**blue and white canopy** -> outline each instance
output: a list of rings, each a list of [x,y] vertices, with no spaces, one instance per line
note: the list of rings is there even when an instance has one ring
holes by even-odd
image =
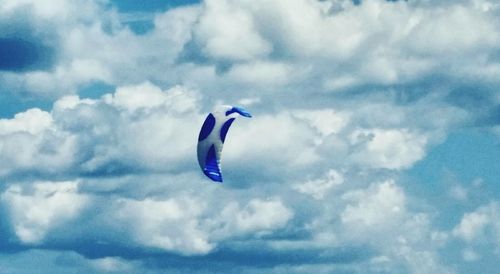
[[[219,107],[213,112],[208,115],[200,131],[197,149],[198,162],[205,175],[214,181],[218,182],[222,182],[222,177],[220,165],[220,160],[224,142],[228,131],[232,123],[238,116],[251,117],[250,113],[240,107],[223,105]]]

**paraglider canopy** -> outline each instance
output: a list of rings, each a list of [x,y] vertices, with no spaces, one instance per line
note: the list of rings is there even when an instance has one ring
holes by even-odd
[[[203,172],[207,177],[216,182],[222,182],[221,165],[220,165],[223,146],[229,129],[235,119],[239,116],[248,117],[252,117],[251,114],[241,107],[224,105],[223,106],[217,107],[215,111],[209,113],[202,126],[199,134],[197,150],[198,162]]]

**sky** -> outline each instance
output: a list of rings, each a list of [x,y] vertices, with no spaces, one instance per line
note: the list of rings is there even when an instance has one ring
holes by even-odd
[[[391,1],[379,0],[204,0],[149,1],[89,0],[1,0],[0,7],[0,273],[234,273],[493,273],[498,270],[500,253],[500,5],[496,0]],[[207,114],[221,104],[238,105],[252,113],[252,119],[237,119],[228,133],[222,158],[223,184],[215,183],[203,176],[196,159],[197,135]]]

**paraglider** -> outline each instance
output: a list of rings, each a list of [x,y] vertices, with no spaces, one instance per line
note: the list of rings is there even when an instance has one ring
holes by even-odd
[[[209,113],[203,124],[199,134],[198,140],[197,151],[198,162],[203,172],[207,177],[216,182],[223,182],[222,177],[220,163],[223,146],[228,130],[235,119],[239,116],[248,117],[252,117],[251,114],[244,109],[240,107],[223,105],[219,107],[213,112]]]

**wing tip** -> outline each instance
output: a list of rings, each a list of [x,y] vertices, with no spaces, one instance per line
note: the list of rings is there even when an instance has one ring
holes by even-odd
[[[227,116],[233,113],[237,113],[242,116],[244,117],[251,118],[252,116],[248,111],[241,107],[233,106],[231,109],[226,112],[226,116]]]
[[[204,169],[204,174],[213,181],[221,183],[223,182],[222,175],[221,173],[212,171],[213,170]]]

